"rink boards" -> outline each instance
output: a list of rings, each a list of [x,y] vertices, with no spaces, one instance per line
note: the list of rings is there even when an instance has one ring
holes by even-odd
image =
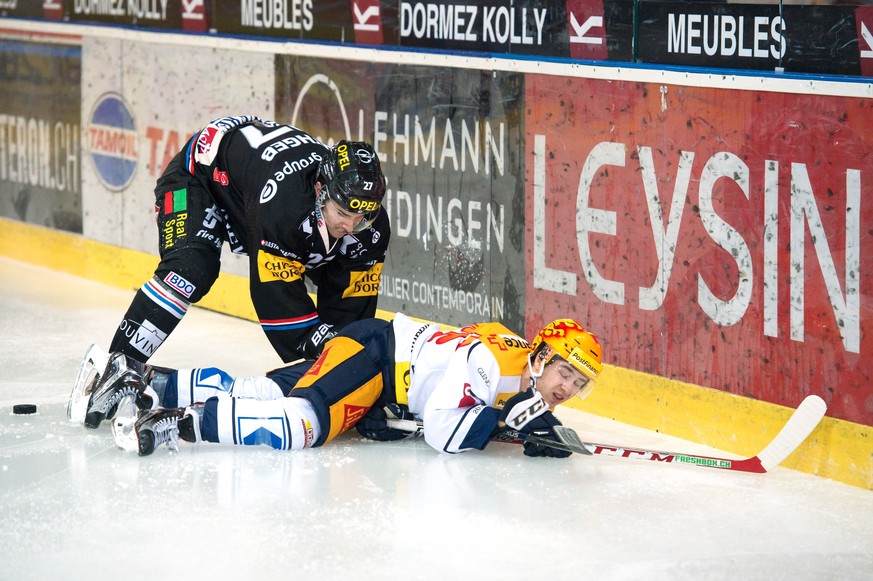
[[[869,316],[871,206],[860,202],[870,194],[871,85],[860,81],[682,72],[573,63],[336,48],[326,60],[324,46],[4,20],[3,47],[11,73],[1,86],[9,97],[0,108],[0,214],[11,219],[0,238],[5,254],[128,288],[140,286],[156,263],[152,186],[168,160],[206,119],[229,113],[251,113],[295,124],[330,142],[346,137],[371,140],[383,159],[390,189],[385,204],[394,228],[380,296],[381,316],[398,311],[449,325],[494,318],[528,335],[546,320],[567,315],[578,318],[601,337],[610,366],[600,386],[583,405],[601,415],[744,454],[755,454],[807,393],[821,394],[829,404],[828,420],[787,465],[867,487],[873,485],[873,461],[863,444],[873,423],[873,333]],[[244,265],[237,256],[222,257],[226,274],[202,306],[251,319]]]

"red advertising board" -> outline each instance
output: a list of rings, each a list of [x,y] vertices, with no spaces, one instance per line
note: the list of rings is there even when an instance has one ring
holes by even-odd
[[[808,392],[822,395],[829,403],[829,415],[873,426],[873,313],[871,240],[873,236],[873,133],[873,107],[863,99],[566,78],[534,75],[526,77],[526,211],[527,329],[535,329],[554,317],[575,316],[602,339],[607,363],[794,407]]]
[[[355,36],[355,42],[361,44],[375,44],[380,45],[384,43],[382,18],[379,0],[351,0],[353,24]]]
[[[862,76],[873,76],[873,6],[858,6],[855,13],[856,21],[856,29],[858,41],[860,68]]]
[[[567,0],[567,23],[570,57],[575,59],[608,60],[603,0]]]

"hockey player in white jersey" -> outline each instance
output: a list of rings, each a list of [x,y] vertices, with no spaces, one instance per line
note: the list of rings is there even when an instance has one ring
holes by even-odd
[[[235,378],[215,367],[181,370],[149,369],[144,377],[132,369],[124,369],[124,357],[113,356],[90,396],[88,413],[102,418],[123,399],[135,400],[139,410],[134,419],[115,418],[113,428],[118,445],[146,456],[165,442],[174,450],[179,440],[236,445],[266,445],[285,450],[321,446],[354,426],[368,439],[393,440],[408,436],[408,432],[391,427],[393,418],[421,421],[426,442],[440,452],[451,454],[484,448],[498,429],[507,425],[520,432],[556,440],[553,428],[560,424],[551,409],[575,396],[586,397],[601,370],[602,351],[597,338],[572,319],[559,319],[542,328],[531,344],[499,323],[476,324],[443,332],[438,325],[418,323],[400,313],[391,322],[373,318],[352,323],[327,344],[318,360],[296,362],[259,377]],[[569,452],[526,441],[523,452],[529,456],[569,456]]]

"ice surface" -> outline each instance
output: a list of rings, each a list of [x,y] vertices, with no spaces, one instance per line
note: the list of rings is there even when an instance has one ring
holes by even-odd
[[[64,408],[80,361],[91,342],[106,347],[133,294],[0,257],[0,579],[129,579],[228,579],[413,580],[417,579],[784,580],[869,579],[873,566],[873,493],[780,467],[763,476],[615,458],[574,456],[566,460],[525,458],[518,446],[494,443],[485,452],[443,457],[418,440],[378,444],[349,433],[320,449],[295,452],[185,444],[176,455],[162,449],[144,459],[114,448],[108,424],[93,432],[69,423]],[[256,324],[193,308],[152,362],[169,366],[218,365],[235,374],[258,374],[280,363]],[[558,409],[560,417],[586,440],[630,446],[725,455],[704,447],[571,410]],[[37,403],[37,415],[13,416],[14,403]]]

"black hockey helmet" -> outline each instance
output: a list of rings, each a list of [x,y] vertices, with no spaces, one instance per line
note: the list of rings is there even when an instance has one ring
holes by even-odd
[[[379,212],[386,190],[386,180],[382,172],[378,156],[371,145],[365,142],[342,140],[331,147],[320,163],[318,178],[322,185],[320,203],[329,198],[348,211],[366,216],[361,224],[369,225]]]

